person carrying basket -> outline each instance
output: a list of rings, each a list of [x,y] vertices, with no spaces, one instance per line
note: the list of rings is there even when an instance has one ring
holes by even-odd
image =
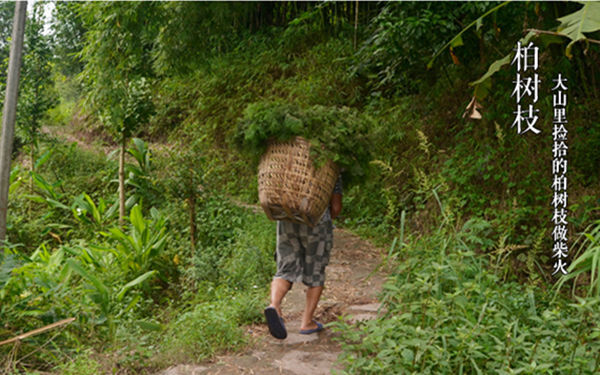
[[[323,325],[319,322],[315,321],[313,317],[323,289],[325,278],[325,269],[329,261],[330,254],[333,244],[333,220],[339,215],[342,209],[342,182],[341,175],[338,175],[329,205],[317,225],[313,227],[304,224],[287,221],[277,221],[277,246],[276,251],[277,271],[271,284],[270,299],[270,304],[264,311],[270,333],[276,338],[284,339],[288,336],[282,316],[281,304],[283,299],[292,286],[294,282],[301,282],[307,286],[305,307],[302,317],[300,334],[310,334],[323,330]]]

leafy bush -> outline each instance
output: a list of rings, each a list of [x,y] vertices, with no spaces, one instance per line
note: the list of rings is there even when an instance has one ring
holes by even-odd
[[[242,290],[263,289],[268,283],[275,271],[275,263],[272,256],[275,248],[275,225],[262,214],[255,214],[246,209],[236,206],[222,198],[211,196],[204,202],[198,216],[198,247],[196,251],[185,258],[180,266],[181,271],[190,286],[190,291],[195,291],[211,285],[216,286],[223,285],[233,289]]]
[[[157,186],[157,182],[153,177],[152,155],[147,143],[139,138],[132,138],[130,142],[130,147],[125,151],[134,158],[136,164],[125,163],[125,172],[127,177],[124,184],[133,188],[133,195],[128,200],[135,202],[143,202],[150,207],[158,205],[161,201],[160,194],[160,190]]]
[[[140,306],[146,306],[151,289],[145,282],[169,266],[162,260],[167,234],[164,220],[152,209],[152,219],[142,218],[140,206],[134,206],[130,218],[130,229],[127,233],[115,228],[106,233],[107,241],[101,245],[90,245],[80,240],[78,244],[61,245],[56,250],[42,245],[29,256],[14,250],[0,258],[0,301],[2,316],[12,324],[4,327],[13,332],[20,332],[73,316],[78,316],[78,323],[83,323],[84,329],[108,326],[109,337],[113,337],[116,323],[139,315]]]

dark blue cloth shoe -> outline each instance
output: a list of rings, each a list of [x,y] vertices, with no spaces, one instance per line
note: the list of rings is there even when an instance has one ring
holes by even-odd
[[[264,312],[269,329],[272,336],[278,339],[285,339],[287,336],[287,332],[284,323],[283,318],[278,315],[277,310],[273,307],[267,307]]]
[[[324,328],[322,324],[318,322],[314,321],[317,325],[317,328],[304,330],[300,330],[299,334],[310,334],[322,331]]]

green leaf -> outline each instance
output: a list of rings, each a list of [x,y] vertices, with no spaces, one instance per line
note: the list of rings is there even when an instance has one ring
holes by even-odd
[[[101,216],[99,211],[97,207],[90,196],[88,194],[84,193],[84,196],[90,207],[92,211],[92,215],[96,223],[101,223]]]
[[[553,44],[561,44],[564,42],[564,38],[560,36],[556,35],[544,34],[539,34],[536,39],[538,41],[541,43],[541,47],[546,48],[550,45]]]
[[[141,208],[139,205],[135,205],[131,210],[130,215],[130,221],[135,228],[138,233],[142,233],[144,230],[146,226],[141,210]]]
[[[450,47],[456,48],[455,47],[463,46],[464,44],[463,40],[461,35],[457,35],[457,37],[452,40],[450,44]]]
[[[131,208],[134,204],[136,204],[137,197],[134,195],[132,195],[126,200],[125,205],[127,209]]]
[[[515,53],[511,51],[511,52],[502,58],[497,60],[491,64],[486,73],[481,77],[477,80],[468,84],[471,86],[475,86],[474,95],[477,99],[482,100],[487,94],[490,90],[492,86],[490,78],[496,73],[504,66],[510,63]],[[529,42],[532,37],[535,36],[535,32],[530,31],[526,36],[520,39],[521,44],[525,44]]]
[[[20,169],[18,165],[11,170],[9,180],[9,195],[13,194],[14,191],[18,189],[22,182],[22,180],[19,176],[20,172]]]
[[[36,160],[35,164],[35,168],[36,170],[40,168],[50,157],[52,154],[54,149],[50,148],[52,149],[47,150],[43,155]]]
[[[570,58],[572,57],[571,50],[573,44],[581,40],[584,40],[588,38],[582,33],[591,33],[600,30],[600,2],[586,2],[581,9],[575,12],[557,19],[561,22],[558,28],[558,32],[572,40],[566,48],[566,55]]]
[[[117,300],[120,302],[128,290],[140,284],[158,272],[154,270],[153,271],[149,271],[128,283],[124,286],[123,287],[117,295]]]
[[[502,58],[497,60],[491,64],[486,73],[476,81],[470,83],[471,87],[480,84],[489,78],[494,74],[500,70],[504,65],[510,64],[511,60],[514,55],[513,51]],[[530,31],[526,36],[520,39],[521,44],[525,44],[529,42],[532,37],[535,36],[535,32]]]
[[[475,86],[474,95],[479,101],[482,101],[487,95],[491,89],[492,88],[492,84],[491,79],[486,79],[481,83]]]
[[[55,200],[54,199],[46,198],[46,200],[52,207],[57,208],[61,208],[67,210],[71,210],[71,208],[67,206],[62,203]]]
[[[83,268],[79,263],[72,259],[68,259],[67,263],[72,269],[85,279],[92,283],[98,293],[100,297],[100,304],[107,306],[109,302],[109,289],[96,277]]]
[[[478,85],[482,83],[492,76],[494,74],[500,70],[504,65],[509,64],[511,60],[512,54],[509,54],[504,57],[493,62],[488,69],[488,71],[481,77],[477,80],[473,82],[470,83],[471,86]]]
[[[114,216],[118,209],[119,208],[118,201],[117,201],[105,212],[104,219],[106,220],[111,218]]]
[[[39,203],[44,203],[47,201],[42,197],[34,195],[22,195],[26,198],[32,201]]]

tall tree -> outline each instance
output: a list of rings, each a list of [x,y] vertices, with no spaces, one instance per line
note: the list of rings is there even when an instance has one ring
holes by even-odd
[[[50,37],[43,34],[44,22],[43,16],[44,4],[39,2],[34,5],[28,21],[28,25],[25,31],[25,39],[23,53],[23,63],[20,87],[17,123],[17,129],[18,135],[24,143],[28,145],[31,159],[31,167],[33,171],[36,152],[38,145],[39,132],[45,115],[48,110],[57,104],[57,95],[54,89],[52,62],[53,55]]]
[[[66,76],[71,76],[79,73],[83,70],[84,65],[79,56],[79,54],[84,46],[86,30],[82,18],[79,13],[82,4],[78,2],[56,1],[54,5],[52,24],[54,52],[56,59],[55,63],[59,71]]]
[[[151,59],[149,54],[156,35],[157,26],[156,17],[159,3],[125,2],[89,2],[81,5],[80,12],[84,25],[87,29],[85,46],[82,51],[82,56],[85,66],[80,75],[87,91],[86,105],[110,130],[120,145],[119,168],[119,204],[120,221],[122,225],[125,215],[125,183],[124,157],[128,139],[147,121],[153,110],[148,79],[152,77]]]

